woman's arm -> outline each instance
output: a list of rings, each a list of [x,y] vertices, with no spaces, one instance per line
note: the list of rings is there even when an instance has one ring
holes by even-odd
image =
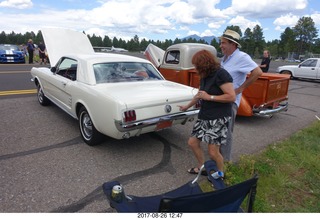
[[[201,99],[209,101],[221,102],[223,103],[234,102],[236,98],[235,89],[234,91],[233,83],[229,82],[222,84],[220,87],[223,92],[223,94],[221,95],[211,95],[204,91],[199,91],[199,93],[197,94]]]
[[[178,106],[180,110],[181,111],[185,111],[187,110],[198,102],[200,98],[199,97],[199,91],[188,104],[184,106],[180,106],[180,105]]]

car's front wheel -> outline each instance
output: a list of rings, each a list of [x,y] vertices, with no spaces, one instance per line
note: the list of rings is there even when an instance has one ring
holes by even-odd
[[[94,146],[102,142],[104,137],[99,131],[97,131],[94,125],[88,112],[85,107],[81,107],[80,111],[79,112],[79,126],[81,135],[86,144],[91,145],[89,146]]]
[[[46,106],[50,104],[50,100],[44,95],[42,88],[40,84],[38,84],[37,89],[37,93],[38,101],[41,105]]]
[[[292,79],[295,79],[293,76],[291,71],[285,70],[281,72],[281,74],[285,74],[290,75],[291,80]]]

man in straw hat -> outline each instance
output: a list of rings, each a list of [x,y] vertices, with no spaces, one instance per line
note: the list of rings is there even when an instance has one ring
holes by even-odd
[[[236,32],[232,30],[227,29],[224,33],[220,38],[220,47],[224,56],[221,61],[221,66],[229,72],[233,79],[233,82],[236,94],[236,100],[233,104],[232,120],[229,124],[229,130],[227,138],[227,144],[221,147],[221,152],[225,161],[231,161],[232,135],[235,119],[240,102],[243,90],[256,81],[262,73],[260,67],[253,61],[249,55],[239,50],[241,47],[240,42],[240,35]],[[251,73],[247,80],[246,77],[248,73]]]

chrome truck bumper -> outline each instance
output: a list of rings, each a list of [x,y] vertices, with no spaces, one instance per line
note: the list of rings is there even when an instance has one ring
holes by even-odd
[[[283,111],[287,111],[288,109],[288,103],[282,103],[276,108],[272,109],[268,109],[254,108],[253,110],[253,114],[257,116],[270,117],[272,117],[273,114]]]
[[[199,113],[199,109],[195,110],[193,110],[184,112],[174,113],[176,114],[167,115],[159,117],[143,120],[138,121],[130,123],[122,123],[122,121],[115,121],[115,124],[119,132],[125,132],[144,128],[150,126],[156,125],[160,122],[168,121],[181,120],[185,120],[180,124],[184,124],[189,120],[193,120],[195,116]]]

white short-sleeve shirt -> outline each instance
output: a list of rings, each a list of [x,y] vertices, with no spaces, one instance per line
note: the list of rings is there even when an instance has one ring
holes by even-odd
[[[222,58],[221,62],[221,66],[229,72],[233,79],[233,84],[235,89],[239,87],[245,82],[247,74],[249,73],[257,67],[258,67],[257,63],[253,61],[251,57],[247,54],[243,52],[238,49],[237,49],[232,53],[234,54],[230,55],[225,61],[225,57]],[[235,102],[238,106],[239,108],[241,97],[242,97],[242,93],[241,93],[236,96],[236,100]]]

